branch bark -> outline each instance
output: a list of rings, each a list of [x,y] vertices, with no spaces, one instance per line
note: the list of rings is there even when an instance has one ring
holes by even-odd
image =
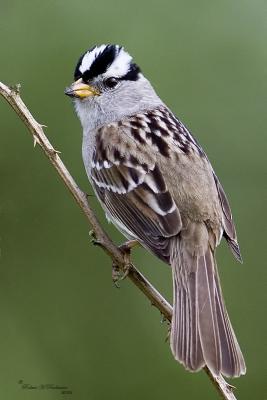
[[[36,121],[22,100],[19,93],[19,85],[13,88],[7,86],[0,82],[0,93],[14,110],[21,119],[33,136],[34,144],[38,144],[56,170],[78,204],[87,219],[95,234],[98,243],[117,266],[121,269],[125,268],[126,263],[124,255],[118,247],[111,240],[101,226],[91,207],[85,194],[78,186],[63,163],[59,156],[59,152],[53,147],[44,133],[43,126]],[[153,286],[138,270],[132,263],[129,266],[128,278],[136,285],[168,321],[171,321],[172,315],[172,307],[158,291]],[[223,399],[228,400],[237,400],[233,393],[233,387],[226,382],[222,376],[215,376],[206,366],[204,370]]]

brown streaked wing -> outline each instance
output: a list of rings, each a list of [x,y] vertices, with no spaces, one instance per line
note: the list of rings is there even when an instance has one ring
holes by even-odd
[[[129,231],[148,248],[159,257],[165,261],[169,262],[169,251],[167,238],[178,234],[181,229],[182,224],[180,214],[172,197],[169,192],[159,168],[155,162],[151,163],[151,157],[146,163],[146,153],[140,155],[140,148],[139,151],[139,158],[135,157],[131,154],[118,148],[116,141],[111,146],[109,141],[106,150],[102,139],[101,144],[101,151],[96,147],[93,157],[91,175],[93,184],[98,195],[116,226],[127,228],[122,232]],[[96,145],[101,142],[96,141]]]
[[[113,220],[114,224],[117,226],[123,225],[126,229],[121,232],[130,231],[133,237],[137,238],[143,245],[164,261],[169,263],[169,242],[168,237],[178,234],[181,228],[181,223],[180,216],[177,209],[168,215],[162,216],[157,214],[149,208],[149,205],[139,200],[138,189],[126,194],[119,194],[111,191],[105,190],[95,185],[95,189],[100,199],[104,204]]]

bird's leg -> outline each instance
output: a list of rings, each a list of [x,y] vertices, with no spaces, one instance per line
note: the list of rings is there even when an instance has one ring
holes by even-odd
[[[119,246],[119,248],[123,254],[124,260],[124,265],[122,271],[121,269],[114,261],[112,264],[112,279],[116,287],[119,288],[119,283],[117,282],[124,280],[127,276],[129,272],[130,266],[130,259],[131,249],[139,244],[140,243],[136,240],[131,240],[126,242]],[[89,230],[89,235],[91,238],[91,243],[96,246],[103,246],[101,242],[98,240],[94,231],[95,230],[91,230],[90,232]]]
[[[130,256],[131,251],[133,248],[138,246],[139,245],[140,245],[139,241],[135,240],[131,240],[127,241],[121,245],[120,244],[119,248],[123,253],[129,254],[127,255]]]
[[[116,287],[118,288],[119,286],[118,282],[125,279],[127,276],[129,272],[130,266],[130,257],[132,248],[133,248],[139,245],[139,242],[136,240],[131,240],[126,242],[119,246],[119,248],[123,254],[125,262],[123,269],[123,272],[113,261],[112,268],[112,279]]]

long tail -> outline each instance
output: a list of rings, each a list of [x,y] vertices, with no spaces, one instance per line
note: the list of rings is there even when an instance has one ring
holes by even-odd
[[[189,370],[196,371],[206,365],[216,375],[222,374],[229,377],[238,377],[246,372],[245,362],[228,316],[222,295],[214,253],[208,243],[202,250],[199,246],[194,252],[188,245],[188,241],[181,238],[172,241],[172,254],[171,261],[173,274],[174,306],[171,330],[171,347],[174,357]]]

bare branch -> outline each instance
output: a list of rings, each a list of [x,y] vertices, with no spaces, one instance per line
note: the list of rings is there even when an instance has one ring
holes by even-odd
[[[121,251],[112,241],[107,235],[100,225],[98,220],[90,206],[86,195],[78,186],[70,174],[59,156],[59,152],[53,148],[43,131],[43,126],[35,120],[22,100],[19,93],[20,86],[16,85],[13,89],[0,82],[0,93],[7,101],[24,123],[33,136],[34,146],[38,143],[54,167],[80,207],[88,221],[94,232],[98,243],[118,267],[122,269],[126,266],[125,256]],[[167,320],[171,322],[172,314],[172,307],[164,298],[138,270],[132,263],[130,263],[128,277],[145,295]],[[233,393],[233,387],[226,382],[222,376],[214,376],[206,366],[204,370],[224,400],[237,400]]]

